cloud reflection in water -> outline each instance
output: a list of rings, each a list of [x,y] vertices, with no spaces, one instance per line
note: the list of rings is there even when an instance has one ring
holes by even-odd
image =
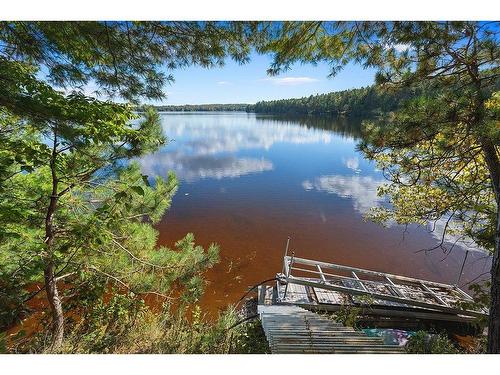
[[[370,208],[378,205],[384,201],[381,197],[377,196],[377,189],[385,180],[377,180],[369,176],[353,176],[331,175],[325,175],[317,178],[312,181],[306,180],[301,184],[306,191],[315,190],[337,195],[341,197],[351,199],[355,210],[363,214],[367,212]]]
[[[362,214],[367,213],[371,207],[379,206],[385,202],[385,198],[377,196],[377,188],[388,181],[375,179],[369,176],[353,176],[331,175],[325,175],[317,178],[312,181],[306,180],[302,183],[302,187],[307,191],[314,190],[331,194],[335,194],[343,198],[351,198],[354,209]],[[467,250],[485,252],[485,250],[479,247],[471,238],[461,235],[450,233],[446,233],[444,238],[445,246],[449,251],[455,245]],[[442,241],[447,218],[442,218],[433,223],[428,223],[427,229],[434,238],[438,241]],[[459,228],[459,223],[451,223],[450,228]],[[394,222],[388,222],[388,226],[394,225]]]
[[[143,157],[140,161],[142,172],[148,175],[164,175],[170,170],[174,170],[178,178],[191,182],[201,178],[210,178],[221,179],[226,177],[233,178],[252,173],[268,171],[273,169],[273,164],[269,161],[265,159],[249,158],[239,158],[229,155],[225,155],[218,157],[211,155],[187,155],[180,152],[167,153],[161,152]]]
[[[263,157],[241,156],[237,153],[247,150],[268,150],[276,143],[304,144],[309,143],[331,143],[332,135],[326,130],[314,130],[295,125],[258,121],[254,118],[247,118],[245,114],[243,121],[239,121],[237,115],[201,116],[177,115],[175,119],[164,116],[162,124],[164,132],[168,138],[172,140],[166,147],[156,153],[145,156],[139,160],[143,173],[150,175],[166,175],[169,170],[173,170],[179,178],[191,182],[205,178],[234,178],[253,173],[258,173],[273,170],[274,166],[272,162]]]

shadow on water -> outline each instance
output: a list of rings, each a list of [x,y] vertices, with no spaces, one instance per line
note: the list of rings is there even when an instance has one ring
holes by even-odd
[[[279,115],[259,114],[255,114],[256,120],[276,122],[286,124],[291,124],[303,126],[309,129],[320,129],[334,132],[336,134],[345,137],[351,137],[356,140],[360,140],[362,137],[362,124],[363,118],[349,118],[324,115],[326,116],[311,115],[307,116],[301,115]]]

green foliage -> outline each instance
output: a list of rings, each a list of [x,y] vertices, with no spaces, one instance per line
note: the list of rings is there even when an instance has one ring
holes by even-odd
[[[184,112],[199,111],[250,111],[253,106],[246,104],[200,104],[198,105],[167,105],[155,106],[155,110],[156,109],[161,112],[180,111]]]
[[[75,345],[79,348],[76,352],[82,350],[87,353],[99,352],[105,353],[119,343],[120,336],[124,335],[131,329],[147,308],[142,300],[119,294],[115,292],[107,303],[103,302],[102,298],[98,298],[92,301],[92,306],[86,303],[82,304],[84,315],[70,328],[71,334],[66,342],[67,348],[63,348],[62,351],[72,352],[76,350],[68,347]]]
[[[496,202],[489,178],[489,170],[477,139],[470,134],[471,128],[465,121],[457,122],[456,115],[462,110],[464,97],[463,93],[449,88],[442,93],[429,98],[421,97],[416,98],[386,121],[365,123],[366,141],[359,146],[369,158],[373,158],[391,182],[379,189],[379,194],[389,196],[393,208],[378,208],[371,211],[367,217],[378,222],[394,222],[405,225],[412,223],[425,224],[442,222],[444,227],[442,239],[438,246],[447,252],[452,248],[446,246],[447,235],[457,238],[471,237],[480,247],[494,251],[494,231],[496,220]],[[436,127],[437,122],[442,126]]]
[[[485,281],[471,284],[469,288],[472,293],[473,301],[461,301],[456,304],[459,307],[464,309],[480,311],[483,310],[488,310],[491,304],[491,298],[490,294],[491,286],[491,281]],[[481,316],[476,318],[475,323],[481,331],[487,326],[488,320],[488,316]]]
[[[445,334],[430,334],[425,331],[419,331],[409,338],[408,342],[405,347],[406,352],[410,354],[457,354],[460,352],[458,350]]]
[[[54,86],[76,88],[93,82],[97,87],[95,93],[107,95],[117,95],[129,100],[135,100],[142,97],[159,100],[165,96],[164,85],[174,81],[173,76],[165,73],[164,66],[171,70],[195,64],[208,68],[223,65],[225,57],[230,57],[241,64],[247,61],[252,41],[257,39],[258,23],[202,22],[100,22],[0,22],[0,38],[3,46],[0,57],[29,63],[37,67],[42,66],[46,69],[45,79]]]
[[[351,305],[341,305],[340,309],[332,316],[332,319],[348,327],[357,327],[358,319],[362,309],[358,307]]]
[[[167,330],[160,352],[165,353],[191,353],[222,354],[229,353],[231,349],[232,333],[229,329],[237,320],[237,316],[234,310],[230,308],[220,313],[218,317],[215,321],[211,322],[201,314],[201,309],[195,307],[195,310],[192,322],[189,322],[182,310],[171,315],[172,319],[164,323]]]
[[[235,331],[232,337],[233,338],[232,345],[232,349],[231,353],[242,354],[269,354],[270,350],[269,345],[260,321],[258,318],[249,322],[243,323],[239,329]]]
[[[218,261],[218,247],[212,244],[207,251],[195,244],[193,235],[189,234],[171,249],[156,246],[157,232],[151,227],[161,219],[177,188],[177,180],[171,172],[166,179],[158,177],[154,180],[142,174],[138,165],[131,160],[146,153],[153,152],[166,143],[158,113],[147,106],[137,115],[132,106],[88,97],[82,94],[81,85],[96,84],[98,94],[117,95],[134,102],[141,97],[157,99],[163,97],[163,85],[174,78],[165,75],[162,66],[166,65],[171,69],[192,64],[208,67],[221,65],[226,55],[244,63],[250,50],[247,42],[252,25],[209,22],[162,22],[156,23],[122,22],[0,22],[0,81],[0,205],[0,327],[5,328],[26,312],[26,302],[32,297],[25,292],[31,283],[67,282],[71,287],[60,292],[64,295],[78,295],[67,306],[78,310],[87,298],[101,298],[109,284],[116,286],[120,292],[137,294],[150,293],[166,298],[176,290],[184,302],[197,301],[203,290],[202,272]]]
[[[407,85],[427,79],[431,80],[443,77],[452,77],[474,73],[463,69],[465,65],[473,62],[471,54],[476,54],[477,62],[483,64],[485,68],[497,69],[499,60],[498,31],[494,22],[450,22],[380,21],[345,22],[341,21],[332,22],[316,21],[312,22],[290,21],[281,23],[269,24],[265,32],[269,36],[258,45],[259,51],[273,53],[274,59],[268,72],[274,75],[288,70],[296,63],[312,63],[325,62],[331,66],[330,77],[338,74],[347,63],[354,62],[378,70],[377,83],[399,84],[403,82]],[[493,73],[488,79],[496,79]]]
[[[402,103],[418,93],[422,89],[412,90],[400,90],[396,92],[384,90],[376,86],[368,87],[314,95],[297,99],[287,99],[267,101],[261,101],[248,107],[248,110],[260,113],[301,114],[325,114],[337,116],[370,117],[383,114],[397,109]]]
[[[240,345],[243,341],[248,343],[247,333],[250,329],[242,327],[229,329],[238,319],[233,309],[222,312],[216,320],[207,320],[198,305],[192,306],[192,318],[188,320],[185,307],[177,309],[166,303],[161,311],[153,311],[140,300],[129,295],[115,293],[107,303],[100,297],[82,308],[82,315],[69,323],[67,328],[68,332],[62,346],[55,352],[60,353],[113,353],[118,354],[141,353],[216,354],[250,351],[255,352],[258,348]],[[17,352],[45,353],[53,352],[48,343],[49,332],[42,332],[32,338],[23,341],[12,348]]]
[[[185,302],[196,301],[202,293],[204,284],[200,274],[218,261],[218,247],[212,244],[207,251],[196,245],[192,234],[177,242],[174,250],[156,246],[158,232],[150,225],[159,222],[177,189],[177,180],[171,172],[166,180],[158,177],[152,183],[147,176],[142,175],[138,164],[128,159],[155,150],[165,142],[156,112],[148,107],[138,122],[131,122],[135,117],[127,106],[81,98],[86,103],[90,103],[88,109],[89,121],[59,119],[22,121],[13,115],[5,116],[2,125],[8,141],[2,145],[1,155],[10,163],[5,164],[4,175],[9,176],[0,184],[4,198],[0,203],[2,228],[0,246],[0,278],[2,301],[0,313],[0,324],[4,327],[10,325],[25,309],[24,303],[28,300],[26,289],[31,282],[43,282],[43,272],[48,260],[55,266],[56,276],[70,282],[74,288],[63,292],[83,297],[89,285],[93,285],[94,299],[105,293],[104,286],[110,283],[135,294],[152,293],[165,297],[176,289]],[[47,211],[55,184],[57,189],[57,208],[53,213],[53,242],[47,254],[45,243]],[[62,104],[71,108],[71,98],[58,96]],[[106,112],[110,107],[123,112],[125,117]],[[81,307],[75,302],[68,304],[73,308]],[[52,148],[45,140],[52,137]],[[19,144],[26,145],[24,149],[19,149]],[[20,155],[21,150],[31,151]],[[100,126],[93,126],[95,120]]]
[[[2,332],[0,332],[0,354],[6,354],[7,352],[7,347],[5,334]]]

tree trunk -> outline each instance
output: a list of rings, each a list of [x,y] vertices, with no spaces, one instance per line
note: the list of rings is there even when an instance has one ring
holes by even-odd
[[[51,350],[56,350],[61,346],[64,333],[64,319],[62,306],[57,287],[57,282],[55,273],[54,256],[54,237],[55,237],[53,220],[57,205],[58,197],[58,179],[56,171],[57,144],[57,134],[55,129],[52,153],[50,163],[52,182],[52,190],[45,220],[45,239],[46,251],[44,259],[45,263],[44,274],[45,288],[47,297],[52,314],[53,321],[52,332],[52,339]]]
[[[61,301],[59,297],[54,271],[54,267],[52,263],[46,265],[44,272],[45,288],[52,315],[52,337],[51,350],[57,350],[61,345],[63,340],[64,330],[64,319]]]
[[[488,338],[488,353],[500,353],[500,162],[498,158],[495,146],[490,140],[482,139],[481,144],[490,175],[497,205],[495,239],[495,246],[492,263],[491,272],[491,286],[490,295],[491,299],[489,313]]]
[[[488,353],[500,353],[500,216],[500,211],[497,210],[497,222],[495,240],[495,251],[493,257],[491,272],[491,301],[489,315],[488,340]]]

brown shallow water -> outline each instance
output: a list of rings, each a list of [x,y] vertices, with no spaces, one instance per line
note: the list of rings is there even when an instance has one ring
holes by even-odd
[[[170,113],[161,115],[165,133],[173,141],[162,150],[140,160],[143,172],[151,176],[175,170],[181,182],[171,208],[158,225],[160,244],[170,246],[188,232],[194,232],[197,242],[205,246],[213,242],[220,245],[221,262],[206,274],[208,284],[201,305],[211,314],[238,300],[249,286],[272,277],[281,270],[283,253],[287,237],[291,237],[291,248],[297,256],[455,284],[467,247],[463,243],[446,256],[439,249],[426,254],[417,250],[434,247],[440,235],[439,228],[433,233],[422,227],[403,228],[398,226],[383,227],[364,220],[362,215],[373,205],[386,203],[376,196],[376,188],[384,181],[381,173],[355,149],[359,138],[359,123],[323,119],[286,119],[242,113]],[[460,282],[461,286],[489,270],[489,259],[482,252],[471,249]]]

